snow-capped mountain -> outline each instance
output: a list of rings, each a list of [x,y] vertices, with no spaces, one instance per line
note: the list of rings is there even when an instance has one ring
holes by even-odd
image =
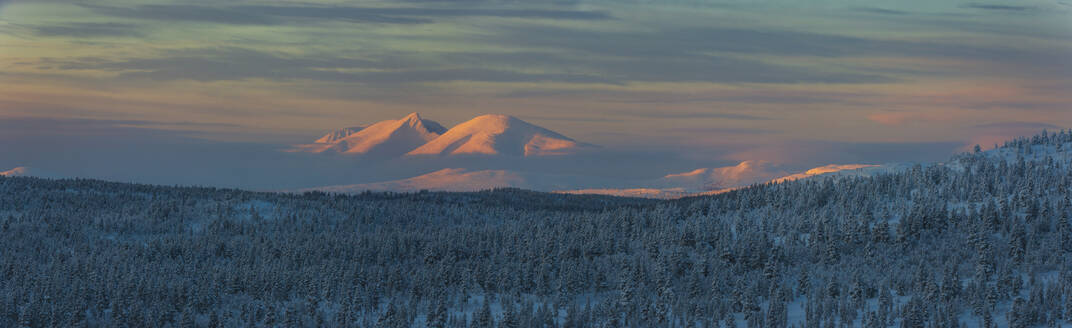
[[[332,152],[356,155],[368,154],[386,156],[482,155],[532,156],[569,154],[594,145],[582,143],[545,128],[540,127],[511,116],[490,114],[476,117],[447,130],[437,122],[421,118],[418,113],[412,113],[401,119],[383,121],[364,127],[360,126],[341,129],[329,133],[312,143],[295,146],[287,151],[317,153]]]
[[[364,127],[354,127],[337,130],[322,137],[312,144],[298,145],[290,151],[311,153],[333,152],[356,155],[399,156],[408,152],[427,142],[439,137],[446,129],[437,122],[421,118],[418,113],[412,113],[398,120],[386,120]]]
[[[351,135],[364,129],[367,126],[357,126],[355,127],[350,127],[337,130],[331,132],[318,139],[314,142],[309,144],[302,144],[293,146],[288,152],[301,152],[320,153],[332,150],[336,150],[339,145],[338,142]]]
[[[773,163],[766,161],[743,161],[737,165],[732,166],[709,168],[702,168],[687,172],[667,175],[655,182],[653,186],[668,188],[680,188],[691,191],[706,191],[717,190],[765,182],[777,177],[789,175],[788,171]]]
[[[411,151],[406,155],[451,155],[472,154],[530,156],[568,154],[590,146],[573,140],[560,134],[513,117],[504,115],[482,115],[455,126],[439,137]]]
[[[315,143],[328,144],[333,144],[362,130],[368,126],[358,126],[356,127],[349,127],[334,131],[326,135],[315,141]]]

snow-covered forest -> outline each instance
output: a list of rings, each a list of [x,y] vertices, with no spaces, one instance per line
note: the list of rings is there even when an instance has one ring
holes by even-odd
[[[1013,140],[994,150],[957,155],[948,162],[866,177],[831,177],[752,186],[723,194],[667,201],[500,190],[471,193],[367,193],[356,195],[263,193],[224,189],[141,185],[74,179],[0,178],[0,327],[749,327],[1072,327],[1072,133],[1062,131]]]

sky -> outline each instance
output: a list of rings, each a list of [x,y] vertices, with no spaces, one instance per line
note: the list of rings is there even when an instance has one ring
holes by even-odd
[[[602,146],[604,154],[570,163],[592,168],[618,165],[599,174],[659,175],[750,160],[766,160],[804,167],[846,162],[940,161],[977,143],[987,147],[1013,136],[1072,127],[1072,1],[801,1],[779,0],[753,1],[504,1],[460,0],[359,1],[149,0],[0,0],[0,169],[28,165],[79,176],[154,183],[219,185],[266,189],[307,186],[330,182],[363,182],[402,177],[443,164],[382,165],[280,152],[285,146],[310,141],[334,129],[398,118],[415,111],[448,127],[487,112],[512,115],[582,141]],[[331,172],[317,176],[292,172]]]

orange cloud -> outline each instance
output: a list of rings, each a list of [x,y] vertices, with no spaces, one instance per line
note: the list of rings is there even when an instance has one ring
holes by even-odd
[[[904,124],[906,122],[914,116],[913,113],[901,112],[884,112],[880,113],[875,113],[868,115],[868,119],[875,122],[885,125],[895,126]]]

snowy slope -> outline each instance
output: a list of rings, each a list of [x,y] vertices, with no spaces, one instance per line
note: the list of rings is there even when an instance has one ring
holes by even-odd
[[[299,152],[322,153],[333,149],[338,145],[337,142],[364,129],[366,126],[357,126],[340,129],[329,133],[318,139],[314,143],[297,145],[287,151],[294,152]]]
[[[586,176],[546,174],[511,170],[469,170],[462,168],[448,168],[406,179],[361,184],[329,186],[306,189],[330,192],[353,193],[368,191],[392,191],[401,192],[425,190],[440,191],[472,191],[508,187],[572,194],[594,194],[654,198],[677,198],[689,196],[719,193],[754,184],[772,181],[783,181],[836,174],[851,175],[875,174],[881,166],[873,165],[829,165],[794,174],[788,173],[778,165],[762,161],[746,161],[734,166],[698,169],[688,172],[668,175],[659,179],[626,181]]]
[[[332,132],[326,135],[315,141],[315,143],[333,144],[362,130],[368,126],[358,126],[356,127],[351,127],[338,130]]]
[[[527,186],[525,178],[516,173],[503,170],[487,170],[470,172],[459,168],[449,168],[406,179],[374,183],[324,187],[311,189],[329,192],[355,193],[366,191],[396,191],[400,192],[425,190],[446,191],[473,191],[505,187],[522,187]]]
[[[690,196],[717,194],[759,183],[788,181],[816,177],[841,176],[867,176],[908,167],[908,164],[871,165],[867,164],[833,164],[810,169],[804,172],[791,174],[783,169],[779,165],[763,161],[746,161],[734,166],[711,168],[703,168],[679,174],[671,174],[657,180],[637,183],[637,187],[620,189],[610,188],[597,188],[566,190],[558,190],[554,192],[573,194],[593,194],[636,197],[659,198],[676,198]]]
[[[822,176],[836,173],[839,174],[845,174],[851,172],[850,174],[859,176],[872,174],[879,171],[862,169],[870,169],[882,167],[881,165],[863,164],[831,164],[829,165],[813,168],[801,173],[793,174],[771,180],[771,182],[781,182],[802,179],[817,176]]]
[[[704,191],[717,190],[764,182],[780,176],[789,175],[788,171],[773,163],[766,161],[744,161],[734,166],[697,169],[689,172],[667,175],[652,184],[664,188],[681,188],[691,191]]]
[[[327,134],[311,144],[295,146],[291,151],[320,153],[325,152],[333,152],[356,155],[398,156],[406,153],[441,135],[445,130],[439,123],[430,120],[422,119],[418,113],[412,113],[400,119],[383,121],[364,127],[358,127],[343,129]]]
[[[557,190],[554,192],[572,194],[595,194],[634,197],[657,198],[677,198],[707,192],[719,192],[742,186],[765,182],[791,174],[779,165],[766,161],[743,161],[737,165],[723,167],[701,168],[687,172],[670,174],[658,179],[633,182],[630,187],[620,189],[603,187],[568,190]]]
[[[406,155],[449,155],[472,154],[528,156],[551,155],[567,154],[588,146],[550,130],[534,125],[511,116],[501,115],[482,115],[455,126],[439,137],[411,151]]]
[[[1057,161],[1067,161],[1072,159],[1072,143],[1064,143],[1057,147],[1057,144],[1029,145],[1020,148],[1016,147],[998,148],[989,150],[982,152],[982,155],[992,158],[1000,159],[1004,160],[1008,163],[1013,163],[1023,158],[1024,161],[1045,161],[1051,159]]]
[[[356,193],[367,191],[393,191],[400,192],[426,190],[437,191],[474,191],[498,188],[518,188],[541,191],[581,188],[585,186],[621,185],[621,181],[612,180],[604,178],[570,175],[540,173],[511,170],[472,170],[461,168],[447,168],[433,172],[406,179],[361,184],[330,186],[311,188],[302,191],[318,190],[327,192]]]

